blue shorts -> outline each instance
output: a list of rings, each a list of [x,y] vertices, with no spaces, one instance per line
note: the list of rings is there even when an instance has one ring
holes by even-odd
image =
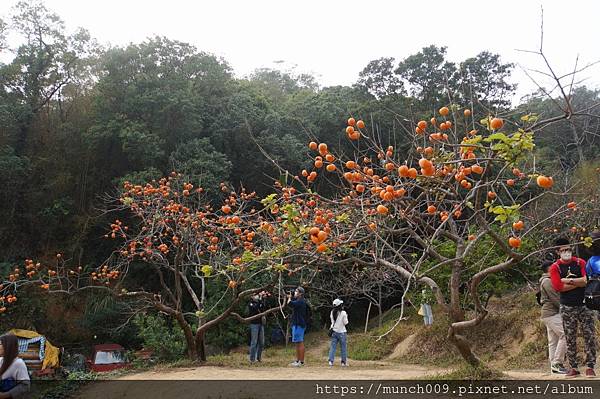
[[[292,342],[295,343],[299,343],[304,341],[304,338],[305,328],[300,326],[294,325],[292,325]]]

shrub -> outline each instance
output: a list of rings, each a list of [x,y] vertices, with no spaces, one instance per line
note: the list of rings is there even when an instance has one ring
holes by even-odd
[[[139,335],[143,342],[145,348],[152,350],[154,354],[159,360],[170,361],[175,360],[181,357],[185,354],[186,346],[186,341],[183,332],[180,327],[176,325],[170,326],[163,317],[148,314],[144,315],[140,314],[134,318],[134,323],[138,329]]]

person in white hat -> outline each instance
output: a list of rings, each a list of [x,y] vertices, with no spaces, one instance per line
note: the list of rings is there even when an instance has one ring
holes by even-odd
[[[329,354],[329,365],[331,368],[334,364],[334,360],[338,342],[340,343],[341,349],[341,363],[342,367],[347,366],[347,333],[346,326],[348,323],[348,317],[346,312],[343,307],[343,301],[338,298],[333,301],[333,308],[330,314],[331,325],[330,330],[331,342]]]

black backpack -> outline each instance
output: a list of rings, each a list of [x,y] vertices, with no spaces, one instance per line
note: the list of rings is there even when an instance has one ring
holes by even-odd
[[[541,301],[541,283],[540,283],[536,292],[535,297],[536,295],[536,300],[538,304],[538,305],[543,306],[543,303]],[[541,281],[543,282],[545,279]]]
[[[594,310],[600,310],[600,277],[594,277],[589,279],[586,286],[585,291],[584,302],[587,308]]]
[[[538,289],[535,294],[537,303],[539,303],[537,304],[541,306],[544,304],[541,301],[541,291]]]

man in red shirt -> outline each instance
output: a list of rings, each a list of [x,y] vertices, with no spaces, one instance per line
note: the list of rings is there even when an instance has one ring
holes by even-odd
[[[562,316],[564,330],[567,346],[567,357],[571,367],[565,376],[574,377],[579,375],[577,359],[577,334],[578,326],[580,323],[583,333],[587,368],[586,377],[595,377],[596,348],[594,318],[593,312],[584,305],[584,299],[585,287],[587,282],[585,269],[586,263],[583,259],[573,257],[570,242],[564,238],[559,238],[554,245],[558,247],[557,252],[560,258],[548,269],[553,288],[560,293],[560,312]]]

